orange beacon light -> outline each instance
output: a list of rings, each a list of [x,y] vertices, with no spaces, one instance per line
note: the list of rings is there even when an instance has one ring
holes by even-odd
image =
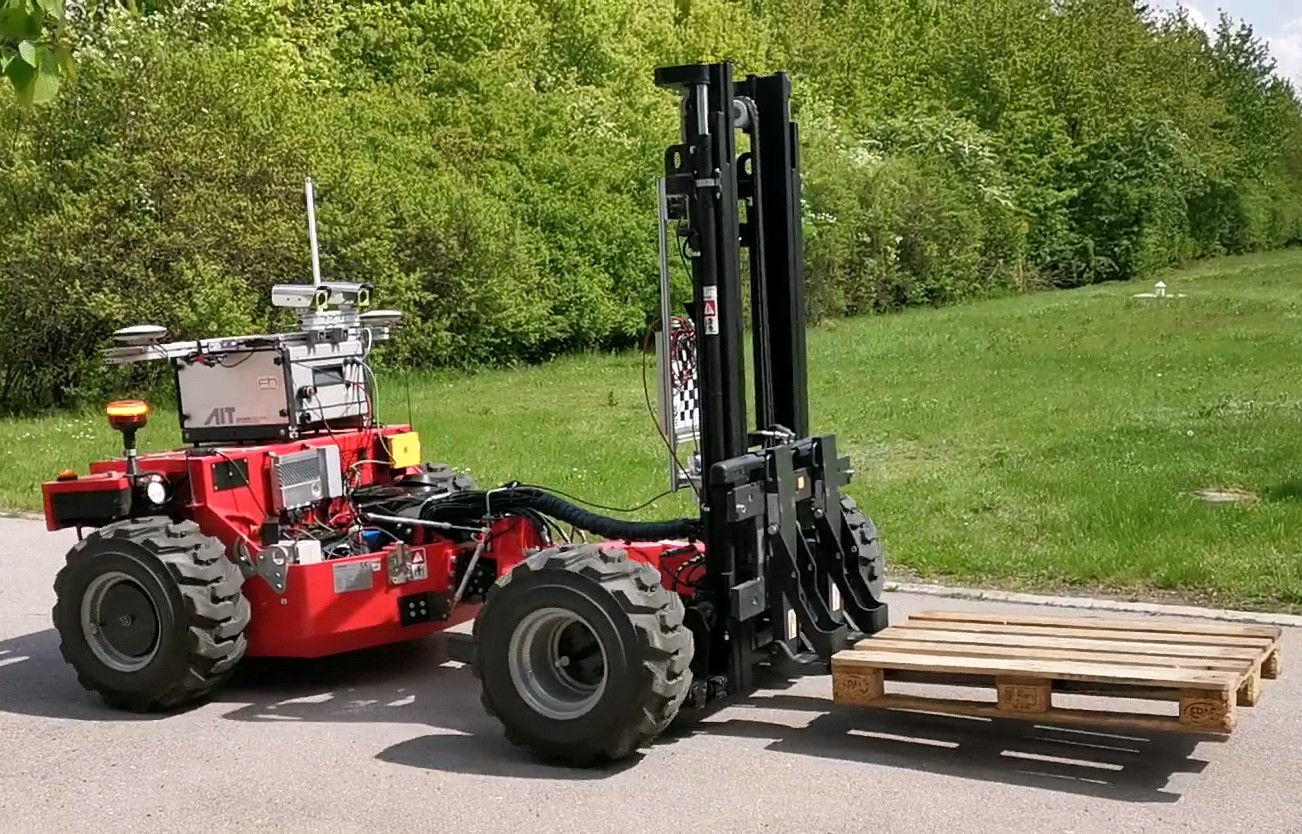
[[[137,454],[135,438],[136,433],[147,424],[150,411],[149,405],[142,400],[122,400],[109,403],[106,407],[106,412],[110,426],[114,429],[122,433],[128,475],[138,474]]]

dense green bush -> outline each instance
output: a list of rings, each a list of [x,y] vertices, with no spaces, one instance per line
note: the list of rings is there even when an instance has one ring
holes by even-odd
[[[378,282],[382,303],[408,312],[408,329],[384,360],[427,366],[538,361],[570,351],[635,345],[657,308],[654,180],[677,127],[673,98],[651,84],[656,64],[731,58],[742,72],[791,71],[802,132],[810,312],[816,318],[956,302],[994,292],[1142,277],[1180,260],[1302,243],[1302,108],[1249,30],[1226,22],[1212,39],[1182,20],[1145,17],[1129,0],[955,0],[951,3],[699,0],[454,0],[173,0],[73,21],[79,76],[50,103],[27,111],[0,92],[0,411],[61,406],[103,396],[124,378],[103,368],[97,354],[117,326],[151,320],[190,336],[249,331],[278,323],[267,303],[271,283],[310,279],[302,178],[315,179],[324,274]]]

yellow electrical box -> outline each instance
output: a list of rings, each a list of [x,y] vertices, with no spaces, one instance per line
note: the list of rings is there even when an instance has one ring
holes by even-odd
[[[391,465],[395,468],[404,468],[418,465],[422,462],[420,440],[417,432],[411,431],[389,436],[388,445]]]

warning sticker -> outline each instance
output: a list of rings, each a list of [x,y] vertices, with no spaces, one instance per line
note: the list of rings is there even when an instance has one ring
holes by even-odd
[[[719,329],[717,291],[717,286],[705,286],[703,290],[702,311],[704,330],[707,335],[718,335]]]

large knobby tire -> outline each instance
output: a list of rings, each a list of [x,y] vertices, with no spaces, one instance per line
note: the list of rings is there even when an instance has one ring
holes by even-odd
[[[81,686],[100,695],[109,706],[135,712],[158,712],[172,710],[201,701],[228,678],[247,650],[245,632],[252,610],[241,590],[244,578],[219,541],[203,534],[194,522],[149,518],[116,523],[90,533],[70,550],[54,584],[56,602],[52,614],[64,659],[74,668]]]
[[[444,492],[456,493],[474,490],[477,486],[476,481],[471,477],[452,468],[449,464],[443,463],[423,462],[420,467],[420,471],[401,480],[410,483],[421,483],[426,485],[431,492],[440,493]]]
[[[847,553],[855,562],[851,567],[859,571],[875,599],[879,599],[884,592],[886,577],[885,556],[875,523],[857,507],[856,501],[847,496],[841,497],[842,518],[842,541],[846,543]]]
[[[474,673],[481,683],[483,705],[503,726],[507,739],[545,761],[575,767],[587,767],[623,759],[651,743],[675,718],[691,686],[692,634],[683,624],[684,606],[679,596],[664,589],[659,572],[652,566],[629,558],[625,549],[612,545],[564,545],[537,552],[495,583],[474,623]]]

